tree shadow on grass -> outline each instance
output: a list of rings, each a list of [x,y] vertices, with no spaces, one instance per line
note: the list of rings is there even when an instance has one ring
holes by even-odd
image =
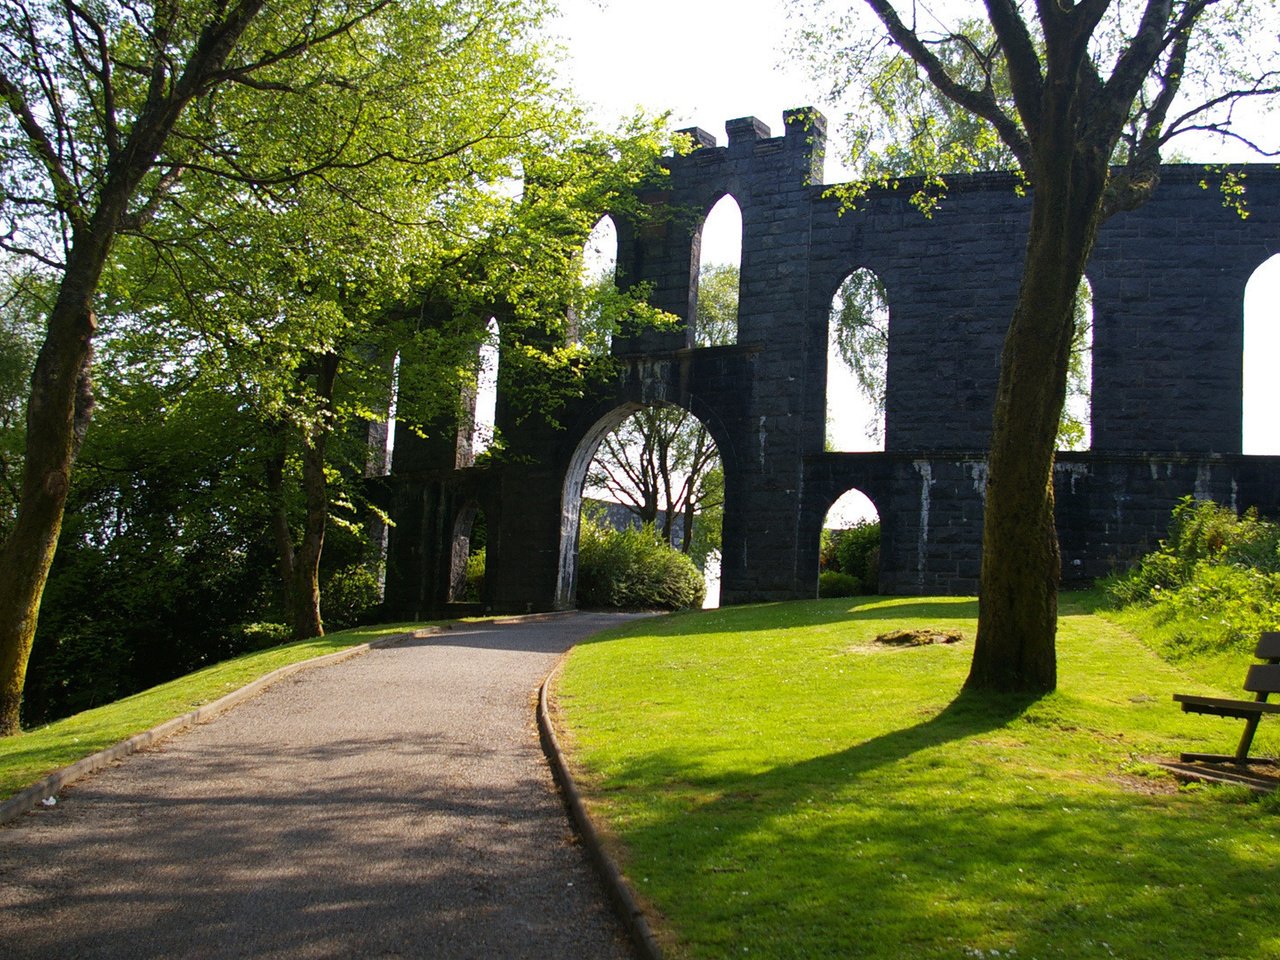
[[[1273,829],[1240,845],[1224,842],[1224,830],[1236,817],[1266,816],[1255,809],[1122,793],[1113,786],[1059,777],[1016,755],[1027,746],[991,734],[1015,724],[1034,698],[961,694],[936,716],[830,754],[755,772],[713,776],[684,769],[668,755],[639,758],[612,778],[628,790],[651,790],[654,798],[620,830],[630,877],[669,917],[695,956],[729,956],[749,945],[752,956],[955,957],[977,949],[1024,957],[1239,957],[1268,955],[1277,942],[1269,921],[1280,907],[1280,895],[1259,870],[1259,859],[1280,853]]]
[[[773,768],[766,774],[744,777],[744,781],[770,786],[772,780],[847,785],[883,766],[904,761],[918,753],[1004,727],[1019,717],[1040,698],[1035,695],[1012,694],[1006,695],[976,694],[962,690],[943,710],[924,722],[888,732],[839,752]],[[617,778],[626,782],[653,783],[674,778],[706,787],[724,780],[721,776],[707,777],[666,753],[655,753],[628,761],[625,775]]]

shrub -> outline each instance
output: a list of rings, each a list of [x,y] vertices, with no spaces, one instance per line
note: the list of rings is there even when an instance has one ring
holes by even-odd
[[[1133,569],[1126,573],[1112,578],[1104,584],[1107,593],[1117,605],[1148,604],[1158,599],[1161,592],[1176,589],[1184,584],[1190,576],[1193,567],[1174,555],[1157,551],[1143,557]]]
[[[1197,501],[1185,496],[1174,509],[1169,530],[1169,540],[1161,544],[1162,550],[1190,563],[1203,560],[1237,562],[1274,571],[1276,567],[1276,546],[1278,530],[1275,525],[1259,519],[1254,507],[1238,517],[1235,512],[1212,501]]]
[[[824,530],[820,550],[820,571],[846,574],[858,580],[865,590],[876,590],[879,578],[880,523],[873,521],[861,521],[853,527],[835,530]]]
[[[466,567],[465,585],[461,599],[466,602],[476,603],[482,601],[486,566],[486,549],[482,547],[468,556]]]
[[[245,651],[259,650],[283,644],[290,640],[290,629],[287,624],[268,622],[258,622],[242,625],[240,629],[241,645]]]
[[[1167,629],[1169,653],[1175,657],[1218,649],[1251,647],[1260,631],[1277,628],[1280,623],[1280,552],[1280,526],[1260,519],[1252,509],[1238,518],[1234,512],[1211,501],[1196,501],[1187,496],[1174,508],[1168,537],[1129,572],[1112,578],[1104,587],[1117,606],[1146,606]]]
[[[1164,591],[1155,603],[1157,615],[1162,621],[1173,624],[1177,646],[1187,653],[1230,647],[1251,648],[1261,631],[1277,629],[1277,603],[1280,599],[1280,575],[1237,565],[1215,564],[1203,561],[1196,565],[1188,582],[1176,589]]]
[[[856,596],[863,592],[862,582],[849,574],[831,570],[826,570],[819,573],[818,594],[821,598],[847,597]]]
[[[578,598],[580,606],[675,609],[700,607],[705,597],[705,584],[701,574],[690,559],[660,539],[650,525],[640,529],[611,530],[585,517],[581,527],[578,561]]]
[[[381,591],[377,576],[374,571],[363,565],[352,565],[335,570],[324,583],[321,593],[322,618],[327,628],[341,629],[358,625],[368,621],[381,603]]]
[[[837,553],[837,549],[842,538],[844,531],[825,528],[821,531],[819,566],[820,572],[825,571],[839,572],[840,568]]]

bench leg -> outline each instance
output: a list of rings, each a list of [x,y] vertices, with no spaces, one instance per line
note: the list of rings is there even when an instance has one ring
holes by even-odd
[[[1260,715],[1254,715],[1247,719],[1235,756],[1235,764],[1245,764],[1249,762],[1248,753],[1261,717]]]

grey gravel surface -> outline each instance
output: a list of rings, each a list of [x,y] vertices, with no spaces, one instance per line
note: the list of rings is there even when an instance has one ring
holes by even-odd
[[[504,624],[466,625],[289,677],[231,712],[68,787],[55,807],[38,809],[0,829],[0,957],[383,958],[626,958],[633,952],[569,826],[537,741],[532,700],[539,682],[570,644],[623,618],[619,615],[579,613]]]

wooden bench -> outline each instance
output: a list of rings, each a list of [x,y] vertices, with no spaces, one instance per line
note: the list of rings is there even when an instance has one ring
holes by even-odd
[[[1183,762],[1227,763],[1240,765],[1259,764],[1277,765],[1276,759],[1249,757],[1248,753],[1260,720],[1264,714],[1280,714],[1280,702],[1272,703],[1266,702],[1270,693],[1280,693],[1280,632],[1264,632],[1255,649],[1255,656],[1267,662],[1250,666],[1243,689],[1256,695],[1253,701],[1179,694],[1174,694],[1172,699],[1182,704],[1183,711],[1244,719],[1247,723],[1234,756],[1191,753],[1180,754]]]

